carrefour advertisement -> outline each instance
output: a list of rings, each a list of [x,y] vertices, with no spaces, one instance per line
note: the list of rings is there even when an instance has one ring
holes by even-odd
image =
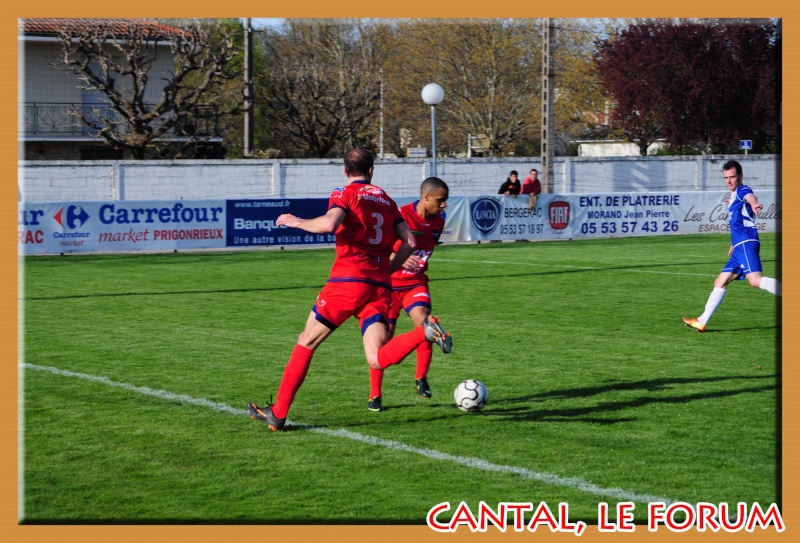
[[[18,252],[25,255],[85,252],[129,252],[301,245],[329,245],[335,242],[334,234],[312,234],[299,229],[275,226],[278,215],[289,213],[306,219],[326,213],[328,199],[311,199],[281,199],[27,203],[20,204],[18,219]],[[531,208],[526,196],[515,197],[498,195],[450,196],[442,242],[470,241],[541,240],[682,234],[728,233],[730,192],[717,192],[575,194],[542,194]],[[756,228],[761,232],[779,232],[781,222],[781,204],[776,191],[759,191],[756,195],[764,208],[756,215]],[[396,199],[400,206],[416,198],[405,197]]]
[[[205,200],[201,201],[74,202],[66,203],[25,203],[20,205],[18,220],[18,254],[52,254],[82,252],[104,252],[214,248],[225,246],[225,200]]]
[[[18,222],[18,254],[50,254],[92,252],[121,252],[208,249],[234,247],[311,244],[331,244],[335,242],[334,234],[310,234],[301,230],[275,226],[275,221],[280,214],[289,213],[306,218],[324,214],[327,208],[328,199],[265,199],[259,200],[127,201],[99,202],[20,203]]]

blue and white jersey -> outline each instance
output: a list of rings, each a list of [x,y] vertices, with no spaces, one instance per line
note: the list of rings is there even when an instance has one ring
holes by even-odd
[[[745,202],[745,197],[749,194],[753,194],[752,189],[746,185],[740,185],[730,194],[729,209],[730,216],[729,221],[731,236],[731,242],[732,246],[736,246],[742,243],[750,241],[759,241],[758,233],[755,223],[756,216],[749,203]]]

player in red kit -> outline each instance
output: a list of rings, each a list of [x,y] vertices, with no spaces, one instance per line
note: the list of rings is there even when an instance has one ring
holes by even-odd
[[[432,305],[427,276],[428,263],[443,230],[445,222],[444,215],[450,190],[446,183],[437,177],[430,177],[423,182],[420,188],[420,199],[399,209],[414,238],[416,247],[412,254],[403,262],[402,267],[392,274],[392,304],[389,321],[389,337],[393,336],[401,308],[405,310],[416,327],[422,325],[431,315]],[[432,344],[424,341],[416,349],[416,359],[415,388],[420,397],[429,398],[433,395],[426,377],[432,360]],[[370,397],[367,408],[372,411],[379,411],[383,410],[381,390],[383,375],[383,369],[370,368]],[[400,255],[401,243],[397,240],[393,249]]]
[[[316,350],[330,334],[353,315],[359,319],[366,358],[370,368],[381,369],[399,363],[422,343],[437,343],[444,352],[450,352],[452,340],[439,323],[438,318],[431,316],[413,330],[389,340],[388,321],[391,302],[391,273],[404,263],[415,247],[414,237],[407,227],[394,201],[379,187],[372,185],[373,159],[371,152],[354,148],[345,155],[345,174],[348,180],[347,186],[335,189],[331,194],[327,214],[311,219],[302,219],[289,214],[279,216],[275,225],[301,229],[313,233],[336,233],[336,255],[328,281],[318,296],[286,366],[274,403],[261,407],[252,402],[247,405],[252,419],[264,421],[273,431],[282,429],[296,394],[304,381]],[[391,258],[393,246],[396,239],[400,241],[395,258]]]

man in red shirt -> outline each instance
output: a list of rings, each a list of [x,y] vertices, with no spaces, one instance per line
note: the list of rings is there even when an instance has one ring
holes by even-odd
[[[253,419],[263,421],[274,431],[282,429],[294,398],[305,379],[315,351],[333,331],[353,315],[359,319],[367,362],[371,368],[380,369],[399,363],[422,343],[435,341],[446,354],[452,347],[451,336],[444,331],[436,317],[431,316],[413,330],[388,340],[388,319],[391,302],[391,273],[407,259],[415,247],[414,237],[407,227],[394,201],[379,187],[372,185],[373,159],[371,152],[354,148],[345,155],[345,174],[348,180],[347,187],[333,189],[326,214],[312,219],[302,219],[290,214],[279,215],[275,225],[297,228],[313,233],[336,233],[336,255],[328,281],[321,291],[285,368],[274,404],[261,407],[252,402],[248,403],[248,411]],[[395,238],[402,241],[394,259],[390,259]]]
[[[389,337],[393,336],[401,308],[405,310],[416,327],[422,325],[431,315],[431,297],[428,285],[429,279],[426,273],[429,260],[443,230],[445,222],[444,215],[450,190],[446,183],[437,177],[430,177],[423,182],[420,188],[420,199],[400,208],[401,214],[414,237],[416,248],[412,254],[403,262],[402,267],[392,274],[392,303],[389,321]],[[432,359],[432,344],[424,341],[416,349],[417,364],[415,378],[415,389],[422,398],[430,398],[432,393],[427,380],[427,375]],[[371,389],[368,410],[375,411],[382,411],[382,396],[381,389],[384,370],[370,368]],[[401,243],[399,239],[394,243],[394,250],[399,254]]]
[[[523,182],[522,187],[522,194],[529,194],[528,209],[532,209],[535,207],[538,197],[542,190],[541,183],[538,179],[538,170],[534,169],[531,169],[530,174]]]

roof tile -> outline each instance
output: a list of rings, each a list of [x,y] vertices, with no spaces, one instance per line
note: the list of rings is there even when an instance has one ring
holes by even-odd
[[[109,35],[121,36],[131,36],[133,28],[141,28],[156,37],[166,38],[182,31],[179,29],[161,24],[154,20],[148,19],[118,18],[101,19],[79,18],[32,18],[19,20],[19,33],[27,35],[58,35],[62,30],[77,31],[88,28],[101,28],[107,31]]]

